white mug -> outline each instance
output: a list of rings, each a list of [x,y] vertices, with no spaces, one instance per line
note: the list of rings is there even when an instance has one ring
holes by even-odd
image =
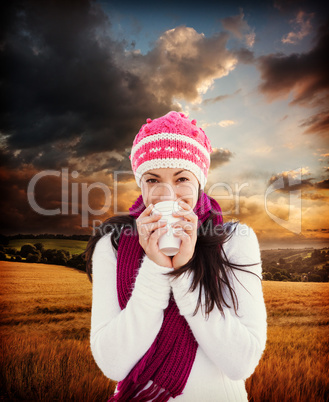
[[[173,256],[177,254],[179,250],[181,243],[181,238],[174,236],[173,231],[171,224],[178,221],[183,219],[183,217],[174,217],[171,213],[176,212],[183,209],[179,205],[177,201],[167,200],[158,203],[154,205],[151,215],[155,214],[159,212],[162,214],[161,220],[167,220],[167,225],[168,231],[162,235],[159,239],[159,248],[162,253],[168,256]]]

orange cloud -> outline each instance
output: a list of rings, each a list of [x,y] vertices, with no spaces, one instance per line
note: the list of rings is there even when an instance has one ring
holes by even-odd
[[[300,9],[295,19],[291,20],[290,23],[294,26],[294,30],[285,35],[282,39],[282,43],[287,44],[295,44],[300,41],[311,33],[312,27],[311,21],[315,14],[308,14]]]
[[[179,26],[163,33],[156,42],[154,48],[146,55],[131,53],[127,53],[120,60],[122,65],[146,83],[148,89],[157,100],[166,102],[174,98],[187,100],[193,102],[201,102],[201,94],[205,93],[215,80],[229,74],[235,67],[238,61],[236,56],[225,47],[229,36],[224,33],[216,34],[208,38],[191,27]]]
[[[308,127],[305,131],[306,134],[313,134],[315,133],[320,135],[326,138],[328,137],[329,129],[329,111],[323,111],[308,118],[304,120],[300,126],[303,127]]]
[[[249,26],[247,22],[244,18],[244,14],[242,10],[240,10],[240,14],[238,15],[227,17],[222,19],[221,22],[225,30],[230,31],[237,39],[244,40],[248,47],[252,47],[254,45],[256,36],[254,30]]]

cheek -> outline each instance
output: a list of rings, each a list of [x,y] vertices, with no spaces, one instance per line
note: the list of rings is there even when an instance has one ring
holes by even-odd
[[[193,206],[196,204],[198,197],[198,191],[199,187],[197,183],[188,182],[183,185],[181,185],[177,188],[180,197],[185,197],[185,199],[188,203],[189,205]]]
[[[143,200],[145,206],[147,207],[149,203],[148,201],[149,197],[149,191],[147,185],[144,184],[144,182],[141,186],[141,192]]]
[[[144,204],[147,207],[149,204],[154,203],[158,201],[159,197],[164,196],[168,196],[173,195],[173,189],[168,185],[167,185],[160,183],[152,183],[150,184],[145,184],[141,186],[141,190]]]
[[[198,193],[198,183],[195,183],[191,181],[189,182],[187,182],[178,186],[179,191],[185,194],[192,195],[197,197]]]

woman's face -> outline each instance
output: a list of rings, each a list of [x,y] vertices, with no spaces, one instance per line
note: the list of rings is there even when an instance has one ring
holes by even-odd
[[[161,168],[150,170],[143,174],[141,181],[141,188],[144,205],[147,206],[152,203],[153,205],[160,201],[171,200],[182,200],[189,204],[192,210],[194,208],[197,202],[199,193],[199,183],[195,175],[190,171],[180,168]]]

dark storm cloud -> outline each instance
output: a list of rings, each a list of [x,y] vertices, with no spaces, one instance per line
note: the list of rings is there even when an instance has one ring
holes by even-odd
[[[214,149],[214,150],[211,154],[211,162],[210,169],[214,169],[230,161],[233,157],[234,156],[232,152],[227,149],[223,149],[221,148],[219,149]]]
[[[322,181],[321,181],[315,184],[315,187],[318,189],[329,189],[329,180],[327,179]]]
[[[329,110],[328,110],[317,113],[306,119],[302,122],[300,126],[303,127],[308,127],[305,131],[306,134],[311,134],[315,133],[323,136],[326,137],[328,136],[329,122]]]
[[[304,189],[309,189],[315,186],[312,182],[313,178],[305,179],[299,179],[292,177],[287,174],[279,174],[277,175],[273,175],[268,182],[268,186],[269,186],[274,184],[276,188],[277,186],[277,191],[286,192],[294,191]]]
[[[202,104],[206,106],[206,105],[211,104],[213,104],[222,101],[231,97],[241,92],[241,89],[239,89],[232,94],[221,95],[216,97],[210,98],[206,98],[208,99],[203,100]]]
[[[328,189],[329,187],[329,180],[323,180],[318,182],[314,182],[315,178],[301,179],[300,177],[292,175],[288,172],[284,172],[282,173],[273,175],[268,182],[268,186],[273,185],[277,186],[277,191],[286,192],[294,191],[299,190],[310,190],[317,189],[315,190]]]
[[[327,20],[327,23],[321,27],[318,34],[316,46],[308,53],[296,54],[296,53],[286,56],[279,54],[272,54],[258,58],[258,60],[263,82],[260,86],[260,90],[272,98],[289,93],[291,90],[295,90],[293,102],[303,104],[310,102],[314,103],[319,101],[318,96],[329,88],[329,72],[327,66],[329,47],[329,24]]]
[[[226,48],[228,34],[218,33],[208,38],[191,28],[181,26],[163,33],[154,43],[153,48],[144,56],[125,42],[112,40],[110,20],[97,3],[88,0],[47,2],[34,0],[28,2],[11,2],[7,4],[6,17],[7,23],[2,26],[2,38],[0,50],[0,58],[3,88],[3,102],[0,117],[0,130],[6,136],[3,147],[4,156],[14,159],[16,165],[29,164],[40,169],[61,167],[71,165],[71,161],[114,150],[120,153],[129,148],[136,133],[147,117],[154,118],[181,107],[173,104],[173,98],[195,101],[199,96],[199,88],[211,85],[214,79],[227,75],[237,64],[237,56]],[[101,169],[116,161],[110,159],[98,166],[95,159],[88,158],[93,170]],[[84,164],[84,171],[88,170]]]
[[[308,2],[308,0],[275,0],[274,3],[274,7],[282,12],[290,12],[295,10],[299,8],[300,7],[306,6]]]
[[[129,145],[138,127],[145,121],[145,117],[166,113],[172,107],[171,100],[159,101],[149,92],[140,78],[117,65],[116,55],[124,53],[125,43],[112,41],[109,35],[110,22],[99,6],[86,0],[69,2],[63,1],[53,2],[36,1],[22,2],[10,2],[6,11],[9,23],[2,27],[0,59],[4,94],[1,111],[0,130],[7,135],[8,150],[22,149],[27,151],[20,157],[23,163],[34,161],[36,155],[54,144],[68,144],[68,148],[73,148],[69,142],[74,141],[74,152],[78,156],[114,148],[121,149]],[[64,162],[68,157],[67,152],[57,153],[57,158]]]
[[[104,209],[104,214],[98,215],[97,211],[101,211],[105,204],[105,194],[102,188],[107,187],[113,195],[113,182],[110,176],[105,174],[97,177],[87,177],[80,174],[77,178],[73,178],[70,170],[66,176],[63,170],[56,176],[52,173],[57,171],[50,170],[42,172],[43,176],[37,179],[28,197],[28,187],[34,174],[40,173],[28,166],[16,170],[4,168],[0,170],[0,191],[2,195],[0,202],[1,211],[6,211],[0,215],[0,223],[1,233],[7,234],[22,233],[58,233],[69,234],[82,233],[91,234],[90,226],[93,219],[104,219],[113,213],[113,199],[111,198],[109,207]],[[63,200],[63,179],[68,181],[65,190],[67,197]],[[89,211],[87,216],[88,220],[84,223],[83,212],[87,207]],[[74,190],[77,196],[73,202],[73,183],[78,187]],[[53,214],[48,213],[57,209],[60,211]],[[68,213],[63,212],[66,205],[68,209]],[[82,201],[86,198],[88,203]],[[92,210],[96,211],[95,215]]]
[[[321,0],[312,0],[314,1],[306,0],[273,0],[273,6],[283,14],[286,14],[300,11],[301,9],[309,11],[317,11],[321,15],[326,15],[328,10],[327,3]]]
[[[78,172],[80,181],[88,183],[104,181],[110,189],[115,179],[115,172],[120,172],[120,183],[134,183],[129,157],[132,140],[146,119],[158,117],[172,110],[180,110],[180,106],[174,103],[174,99],[196,100],[217,79],[226,75],[235,68],[238,59],[234,52],[227,49],[228,34],[219,32],[208,38],[189,27],[180,26],[162,33],[154,42],[149,52],[144,55],[135,49],[135,44],[113,39],[111,31],[111,15],[107,16],[99,4],[91,0],[54,1],[32,0],[26,2],[14,0],[6,3],[0,15],[0,66],[2,95],[0,99],[0,172],[2,193],[1,206],[6,212],[0,222],[3,232],[47,232],[49,227],[58,232],[65,233],[77,232],[82,229],[80,215],[68,216],[62,215],[51,217],[37,214],[27,202],[27,185],[38,172],[50,169],[59,172],[65,167]],[[61,180],[56,177],[49,177],[39,183],[35,190],[38,202],[49,209],[61,204]],[[230,151],[214,151],[212,168],[231,160]],[[90,201],[97,204],[98,194],[93,194]],[[134,192],[135,184],[129,189]]]
[[[272,54],[258,58],[258,65],[260,69],[263,82],[260,86],[260,90],[271,100],[281,96],[286,96],[293,91],[293,99],[291,103],[312,107],[316,107],[316,113],[312,116],[302,122],[302,127],[308,127],[305,133],[315,133],[322,135],[328,133],[329,125],[328,113],[329,89],[329,74],[328,65],[329,43],[329,19],[322,24],[317,33],[315,46],[307,53],[300,54],[294,53],[287,56],[280,54]]]
[[[245,64],[249,64],[254,63],[255,59],[254,53],[250,50],[245,48],[239,48],[241,49],[237,50],[234,52],[239,62]]]

